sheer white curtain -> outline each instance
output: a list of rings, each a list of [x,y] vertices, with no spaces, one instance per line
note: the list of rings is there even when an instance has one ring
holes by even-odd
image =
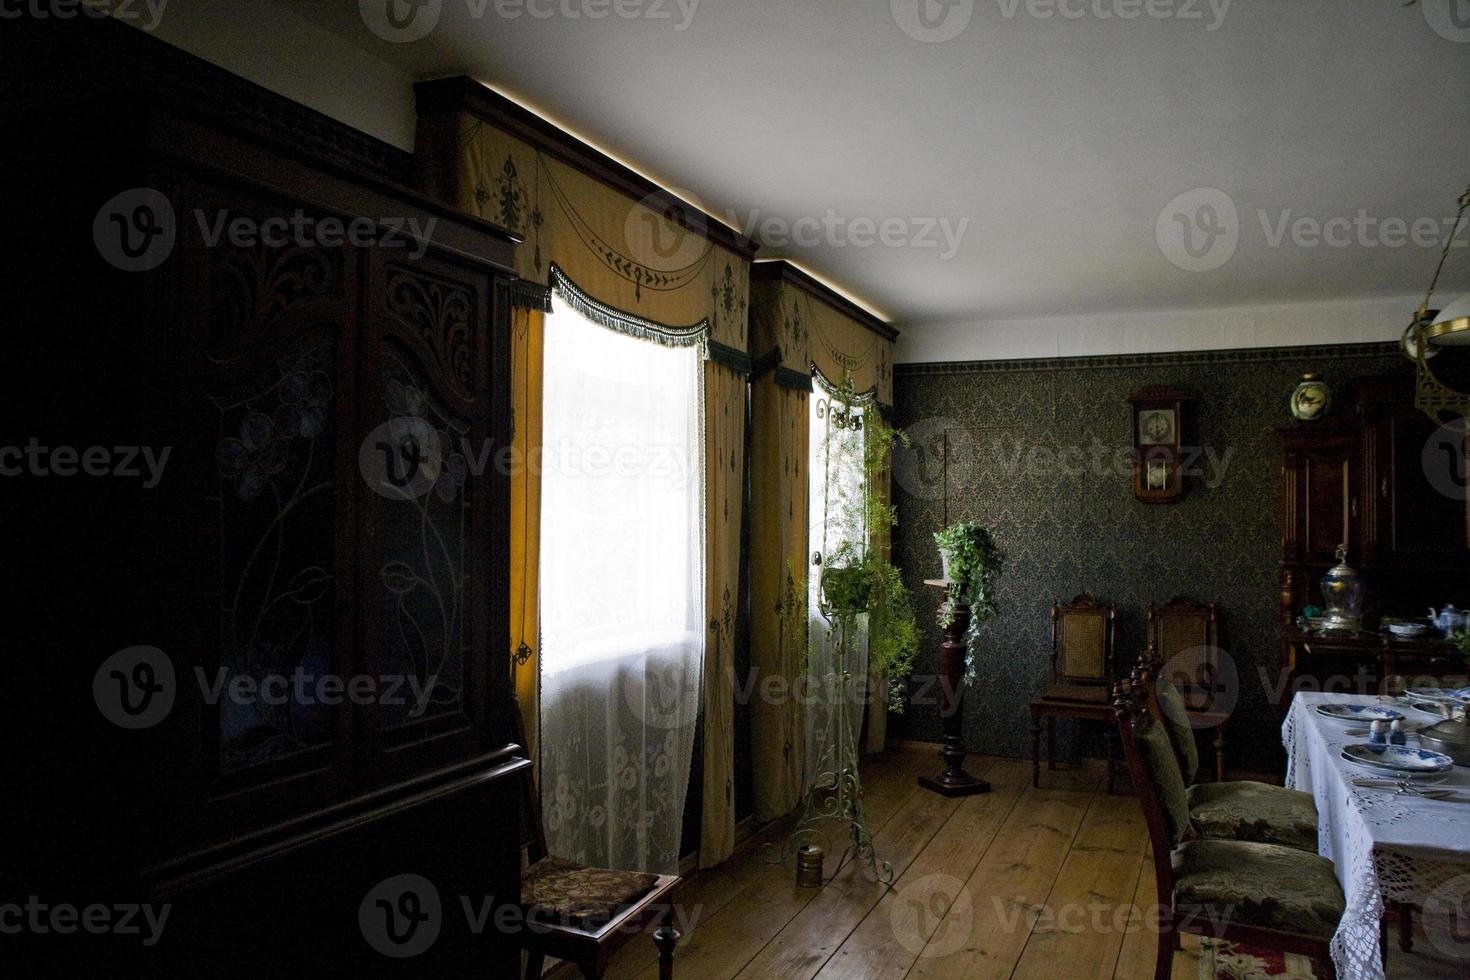
[[[855,635],[848,638],[848,668],[853,678],[847,686],[840,685],[832,625],[819,609],[821,573],[831,556],[846,543],[864,547],[866,530],[863,524],[864,458],[865,430],[835,426],[833,420],[831,395],[818,380],[810,399],[809,552],[821,555],[822,565],[811,567],[808,592],[808,678],[805,773],[804,782],[808,787],[819,774],[818,766],[831,722],[834,696],[848,698],[853,742],[857,742],[866,706],[861,702],[866,678],[867,648],[867,614],[857,616]],[[841,406],[845,411],[862,416],[861,406]]]
[[[559,300],[546,320],[541,523],[541,780],[544,820],[550,853],[595,866],[672,874],[677,868],[704,654],[704,562],[701,361],[698,347],[668,347],[605,329]]]

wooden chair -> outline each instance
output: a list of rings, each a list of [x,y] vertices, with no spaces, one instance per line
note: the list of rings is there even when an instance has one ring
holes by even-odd
[[[547,955],[575,964],[588,980],[601,980],[611,955],[632,937],[646,931],[656,920],[659,924],[652,937],[659,951],[659,979],[673,979],[673,954],[680,934],[673,926],[672,893],[682,880],[678,875],[661,875],[593,868],[548,855],[534,767],[526,771],[521,802],[521,836],[529,864],[522,874],[519,922],[510,927],[513,942],[528,953],[525,980],[540,980]],[[526,740],[518,704],[512,712],[516,740],[523,746]]]
[[[1104,604],[1085,592],[1066,604],[1054,604],[1051,613],[1052,641],[1050,669],[1051,683],[1047,691],[1030,702],[1030,727],[1033,744],[1033,786],[1039,786],[1040,768],[1040,722],[1043,717],[1047,720],[1049,770],[1056,769],[1056,718],[1067,717],[1100,723],[1105,726],[1108,767],[1108,788],[1111,793],[1115,782],[1116,764],[1111,687],[1115,680],[1113,662],[1116,625],[1116,607]]]
[[[1196,729],[1214,729],[1215,779],[1222,782],[1226,779],[1226,734],[1230,714],[1214,709],[1220,691],[1218,661],[1219,648],[1217,607],[1213,602],[1206,604],[1181,596],[1176,596],[1161,607],[1151,603],[1147,607],[1147,643],[1159,662],[1168,668],[1169,679],[1184,695],[1187,709]]]
[[[1183,694],[1167,679],[1155,677],[1158,664],[1147,651],[1135,666],[1130,682],[1135,702],[1145,705],[1150,715],[1163,726],[1173,748],[1181,779],[1186,785],[1186,797],[1192,829],[1203,838],[1268,843],[1318,853],[1319,817],[1312,794],[1262,782],[1244,780],[1192,783],[1200,763]]]
[[[1143,811],[1150,838],[1159,903],[1155,980],[1169,980],[1181,932],[1311,956],[1335,978],[1329,946],[1345,908],[1345,900],[1331,861],[1316,854],[1271,844],[1231,840],[1193,839],[1184,785],[1165,729],[1129,687],[1119,683],[1114,704],[1119,734],[1133,785]]]

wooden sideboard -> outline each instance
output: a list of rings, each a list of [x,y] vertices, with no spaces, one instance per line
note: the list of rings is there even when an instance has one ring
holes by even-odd
[[[12,587],[7,605],[10,659],[0,903],[34,896],[47,905],[167,904],[172,911],[156,946],[117,934],[5,936],[9,961],[98,966],[126,975],[511,975],[518,957],[491,928],[475,929],[460,907],[519,900],[518,782],[528,763],[512,735],[508,646],[508,474],[460,467],[450,455],[509,444],[509,329],[514,237],[401,186],[398,151],[204,65],[116,21],[21,19],[7,25],[0,49],[5,125],[8,410],[9,445],[45,447],[47,457],[4,485]],[[409,960],[392,959],[369,941],[373,888],[397,875],[419,875],[438,890],[437,943]],[[375,491],[369,471],[375,453],[402,453],[402,428],[441,439],[440,466],[400,471],[432,482],[400,494]],[[132,708],[165,707],[144,726],[118,724],[113,682]],[[106,669],[113,653],[148,646],[148,671]],[[149,268],[126,268],[133,256],[166,231],[172,243]],[[292,689],[239,689],[233,683],[279,677]],[[81,473],[78,459],[113,464],[111,471]],[[150,473],[138,446],[165,462]]]
[[[1317,421],[1297,423],[1279,430],[1282,450],[1282,547],[1278,603],[1286,700],[1297,676],[1350,677],[1367,667],[1368,683],[1376,686],[1394,664],[1441,668],[1455,667],[1454,657],[1439,643],[1404,643],[1379,633],[1382,616],[1425,617],[1429,607],[1449,603],[1464,606],[1470,597],[1470,519],[1462,473],[1424,456],[1439,427],[1413,406],[1413,372],[1406,361],[1403,372],[1355,379],[1337,391],[1333,412]],[[1296,623],[1305,605],[1321,605],[1320,579],[1335,563],[1338,544],[1348,545],[1348,562],[1365,578],[1364,633],[1332,636],[1302,633]]]

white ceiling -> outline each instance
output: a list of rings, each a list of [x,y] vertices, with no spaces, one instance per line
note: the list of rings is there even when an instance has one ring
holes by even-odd
[[[419,78],[468,73],[530,105],[720,215],[797,218],[903,219],[890,238],[921,233],[926,218],[964,229],[958,250],[846,242],[862,223],[816,245],[762,248],[762,256],[793,256],[903,325],[1306,301],[1416,292],[1426,285],[1438,247],[1386,245],[1375,223],[1365,235],[1340,223],[1345,246],[1269,241],[1283,218],[1401,220],[1448,217],[1470,177],[1470,33],[1446,18],[1454,0],[1425,0],[1427,11],[1386,0],[1103,0],[1060,0],[1077,18],[1031,16],[1057,7],[1051,0],[865,0],[681,0],[602,0],[605,19],[565,16],[598,8],[599,0],[437,0],[438,22],[425,38],[401,44],[380,40],[365,25],[387,3],[410,15],[406,0],[295,0],[290,7]],[[1156,226],[1167,204],[1193,188],[1218,188],[1235,204],[1237,249],[1216,269],[1190,272],[1167,259]],[[916,41],[898,25],[918,2],[934,17],[971,15],[964,31],[941,44]],[[1457,250],[1446,273],[1447,286],[1470,287],[1470,250]],[[1164,216],[1164,245],[1174,249],[1178,228]],[[1232,237],[1228,225],[1212,258],[1222,258]],[[414,0],[429,18],[436,0]],[[533,19],[523,3],[554,16]],[[1140,11],[1133,20],[1097,14]]]

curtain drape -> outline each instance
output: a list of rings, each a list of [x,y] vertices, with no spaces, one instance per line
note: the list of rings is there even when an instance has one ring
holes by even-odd
[[[751,677],[745,680],[751,694],[751,741],[755,818],[762,823],[791,811],[800,802],[805,754],[804,711],[797,690],[806,665],[808,613],[807,490],[806,479],[809,427],[809,391],[777,384],[773,373],[766,373],[752,384],[751,537]]]
[[[510,508],[511,514],[509,569],[510,595],[510,639],[515,688],[527,737],[528,758],[539,759],[539,577],[541,477],[539,466],[530,464],[541,456],[544,314],[540,309],[512,308],[511,392],[513,439]]]
[[[610,330],[583,317],[584,300],[559,292],[545,324],[541,496],[541,747],[543,819],[551,853],[594,866],[671,873],[677,870],[705,648],[704,421],[702,417],[704,368],[698,333],[670,347]]]
[[[741,554],[746,376],[723,365],[708,361],[705,366],[707,410],[706,453],[707,500],[706,529],[708,631],[704,675],[704,736],[701,838],[699,856],[700,867],[715,866],[731,854],[735,844],[734,771],[735,641]]]
[[[554,285],[552,268],[560,267],[591,300],[649,322],[668,324],[708,323],[708,340],[737,361],[747,358],[750,251],[734,251],[726,235],[709,233],[712,221],[690,207],[683,222],[670,217],[667,199],[627,193],[628,183],[603,179],[593,173],[623,169],[605,158],[600,168],[579,165],[597,151],[562,134],[549,140],[532,132],[542,126],[498,96],[460,79],[453,86],[473,93],[453,106],[421,104],[417,154],[423,187],[466,211],[507,228],[526,238],[516,253],[517,271],[526,281]],[[722,628],[717,643],[710,629],[710,649],[726,660],[702,688],[707,722],[700,857],[705,865],[728,853],[733,840],[733,733],[733,662],[734,627]],[[733,531],[712,530],[705,573],[713,618],[729,585],[732,605],[738,602],[739,493],[726,496],[724,468],[711,469],[706,505],[712,515],[729,504]],[[725,372],[706,392],[705,415],[720,431],[709,435],[742,454],[746,384],[742,372]]]
[[[767,682],[772,693],[796,690],[806,670],[808,596],[811,550],[808,543],[809,439],[813,369],[836,381],[849,375],[857,392],[872,391],[880,405],[891,403],[893,340],[816,282],[778,261],[754,266],[751,291],[751,349],[765,368],[752,382],[751,540],[752,664],[757,685]],[[804,710],[795,697],[769,696],[757,686],[751,721],[756,817],[765,821],[786,814],[800,802],[806,767]],[[869,678],[868,750],[881,750],[886,730],[886,678]],[[887,486],[887,473],[877,475],[882,490]],[[796,612],[793,620],[781,610]]]

